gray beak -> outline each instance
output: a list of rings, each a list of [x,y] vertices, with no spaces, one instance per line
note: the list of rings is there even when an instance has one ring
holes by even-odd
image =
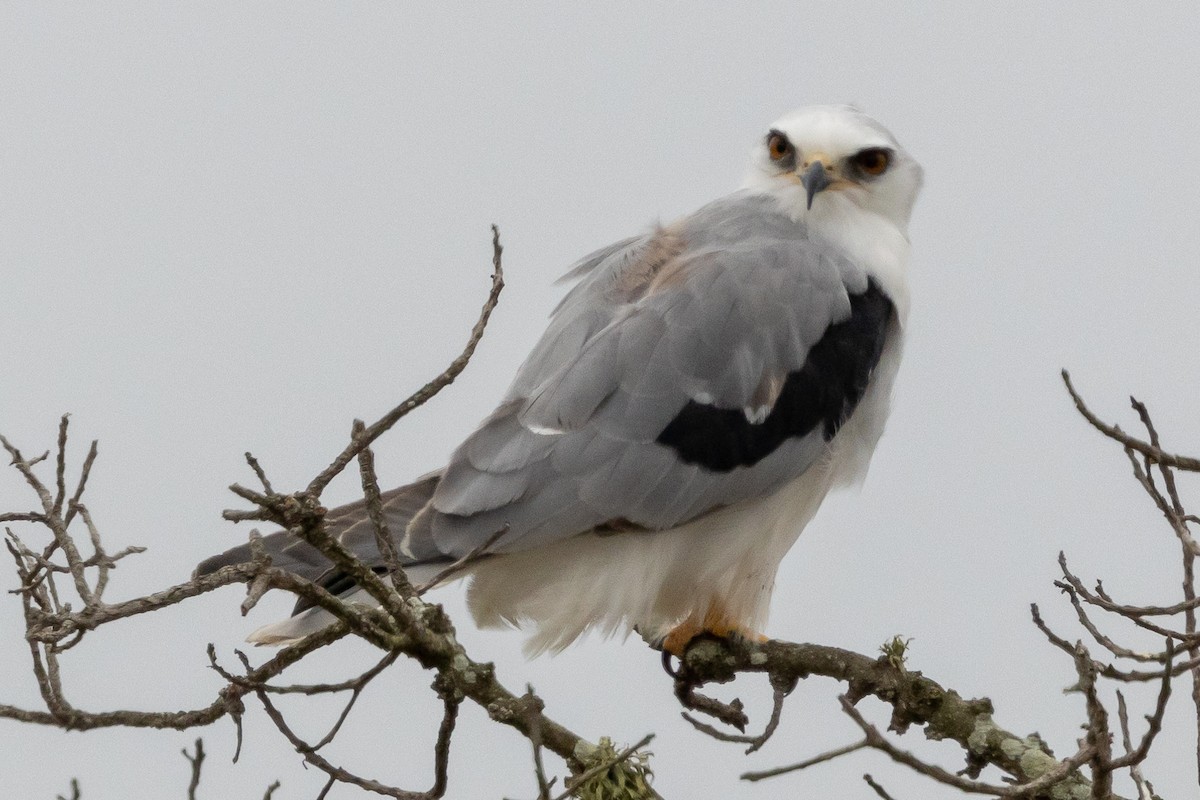
[[[807,192],[807,207],[811,209],[815,195],[827,187],[831,182],[824,164],[820,161],[814,161],[801,177],[801,181]]]

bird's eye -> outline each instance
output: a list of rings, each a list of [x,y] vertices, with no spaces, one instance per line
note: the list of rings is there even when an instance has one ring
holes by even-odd
[[[880,176],[888,169],[891,159],[891,153],[885,148],[868,148],[857,153],[852,159],[854,165],[865,174],[873,176]]]
[[[778,131],[772,130],[769,134],[767,140],[767,147],[770,158],[774,161],[778,162],[782,161],[790,156],[794,155],[794,147],[788,139],[786,135]]]

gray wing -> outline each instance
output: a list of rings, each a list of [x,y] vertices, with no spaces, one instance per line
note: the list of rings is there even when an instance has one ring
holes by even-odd
[[[525,549],[603,526],[667,529],[722,506],[771,493],[812,466],[858,401],[879,358],[892,306],[863,270],[832,249],[809,239],[805,227],[781,214],[770,198],[740,193],[714,203],[675,224],[596,252],[572,271],[581,282],[563,299],[546,333],[518,373],[501,406],[455,451],[429,504],[411,523],[403,547],[462,556],[507,524],[509,530],[495,548],[500,551]]]

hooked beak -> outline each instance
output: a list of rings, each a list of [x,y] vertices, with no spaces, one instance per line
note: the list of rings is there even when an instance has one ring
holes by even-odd
[[[800,179],[807,192],[807,208],[811,209],[815,195],[830,185],[831,180],[822,161],[814,160],[802,175]]]

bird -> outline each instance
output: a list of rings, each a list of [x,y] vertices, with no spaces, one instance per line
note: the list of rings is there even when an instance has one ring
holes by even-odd
[[[383,509],[406,575],[417,584],[494,542],[452,577],[467,580],[467,608],[481,627],[511,626],[526,629],[525,653],[558,652],[590,630],[609,635],[637,633],[667,653],[678,655],[700,634],[762,640],[778,566],[832,488],[861,485],[887,419],[909,311],[909,221],[922,183],[923,169],[886,128],[853,105],[808,106],[781,116],[756,138],[742,187],[669,224],[660,223],[581,258],[562,279],[573,284],[495,409],[454,451],[445,467],[382,495]],[[274,563],[352,600],[368,597],[313,547],[281,530],[261,540]],[[386,569],[363,500],[327,512],[327,530],[378,572]],[[300,600],[292,617],[252,632],[250,642],[286,645],[331,623],[331,615]],[[200,563],[197,576],[252,558],[246,543]]]

